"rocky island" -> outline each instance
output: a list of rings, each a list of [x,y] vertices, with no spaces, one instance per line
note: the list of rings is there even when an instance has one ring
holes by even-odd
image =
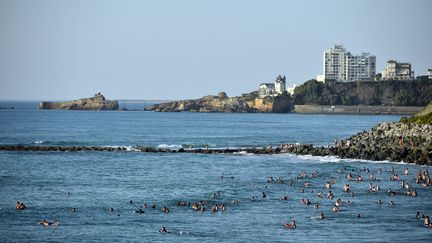
[[[263,98],[259,97],[258,92],[254,92],[235,97],[228,97],[225,92],[221,92],[216,96],[206,96],[202,98],[178,101],[154,105],[148,108],[147,110],[159,112],[180,112],[184,111],[195,112],[219,112],[232,113],[236,112],[241,113],[255,113],[259,112],[266,113],[286,113],[292,111],[292,104],[290,95],[285,92],[284,94],[272,97],[268,96]]]
[[[114,100],[106,100],[104,96],[100,92],[96,94],[95,93],[94,97],[75,100],[71,101],[59,102],[43,102],[45,101],[40,102],[39,107],[40,110],[47,110],[51,109],[60,110],[118,110],[119,106],[118,101]]]

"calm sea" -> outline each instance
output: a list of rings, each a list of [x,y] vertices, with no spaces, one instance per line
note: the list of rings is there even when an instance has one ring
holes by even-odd
[[[338,159],[333,157],[320,157],[285,155],[246,155],[157,154],[136,152],[131,148],[137,145],[172,147],[223,147],[279,145],[283,143],[308,143],[323,145],[334,143],[335,139],[348,137],[362,130],[368,130],[379,122],[399,120],[400,116],[366,115],[237,114],[203,113],[173,113],[94,111],[37,111],[37,102],[0,102],[0,107],[14,107],[14,110],[0,110],[0,144],[130,146],[131,151],[123,152],[14,152],[0,151],[0,242],[53,241],[57,242],[120,241],[155,242],[271,242],[336,241],[403,242],[414,240],[432,241],[432,230],[424,227],[423,222],[415,217],[417,211],[432,216],[431,189],[415,184],[413,178],[420,166],[395,163]],[[399,194],[390,197],[386,189],[400,190],[402,179],[418,190],[418,197],[410,197]],[[193,203],[207,200],[206,211],[198,212],[187,206],[177,207],[178,200]],[[332,190],[336,197],[332,200],[326,198],[328,191],[323,185],[331,179],[335,180]],[[349,173],[363,175],[364,182],[348,181],[345,176]],[[344,202],[339,213],[330,212],[337,197]],[[375,193],[368,193],[369,183],[381,185],[382,190]],[[389,181],[391,167],[402,177],[399,181]],[[308,199],[313,203],[319,203],[318,209],[300,204],[301,199]],[[59,226],[42,226],[37,223],[45,219],[51,222],[60,221]],[[211,206],[224,203],[226,211],[210,212]],[[29,208],[21,211],[15,209],[15,201],[23,201]],[[354,195],[341,191],[345,183],[350,183]],[[282,224],[297,221],[297,229],[287,229]],[[283,179],[284,183],[267,182],[269,176]],[[169,233],[161,235],[158,231],[164,225]],[[372,172],[379,181],[369,181],[368,177]],[[326,220],[315,219],[321,213],[325,213]],[[169,207],[169,213],[160,212],[162,207]],[[402,175],[405,168],[409,169],[409,176]],[[143,208],[144,202],[156,208]],[[323,198],[317,198],[318,191],[323,191]],[[146,213],[135,213],[140,207]],[[284,195],[288,195],[288,200],[279,200]],[[309,177],[316,170],[319,176]],[[304,187],[305,182],[311,183],[310,187]],[[299,177],[305,171],[307,178]],[[264,191],[268,197],[261,198]],[[389,207],[390,200],[396,204]]]

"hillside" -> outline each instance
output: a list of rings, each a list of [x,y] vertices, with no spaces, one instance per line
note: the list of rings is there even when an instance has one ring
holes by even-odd
[[[296,105],[314,104],[317,105],[377,105],[412,106],[426,106],[432,99],[432,80],[416,80],[398,81],[394,80],[361,82],[332,82],[324,83],[314,80],[310,80],[295,88],[294,103]]]
[[[401,122],[405,123],[424,124],[431,124],[432,126],[432,102],[421,111],[410,118],[404,117],[401,120]]]

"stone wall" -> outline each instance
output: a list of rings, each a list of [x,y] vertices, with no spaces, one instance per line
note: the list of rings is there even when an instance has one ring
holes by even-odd
[[[316,114],[314,113],[323,114],[386,114],[405,115],[409,115],[414,114],[418,112],[423,109],[423,107],[403,106],[331,106],[309,105],[295,105],[294,112],[299,113],[309,113]]]

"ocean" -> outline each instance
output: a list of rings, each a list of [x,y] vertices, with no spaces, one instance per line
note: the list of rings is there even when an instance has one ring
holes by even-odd
[[[113,146],[127,146],[129,151],[115,152],[86,151],[74,152],[44,152],[0,151],[0,217],[3,223],[0,227],[0,242],[87,242],[91,241],[102,242],[120,241],[133,242],[294,242],[317,241],[345,242],[350,240],[376,242],[404,242],[416,240],[432,241],[432,230],[423,226],[423,219],[416,219],[416,211],[432,216],[432,190],[415,183],[416,171],[430,168],[411,164],[340,159],[335,157],[296,156],[287,154],[271,155],[230,154],[144,153],[133,150],[137,145],[178,148],[200,147],[221,148],[232,147],[275,146],[285,143],[305,143],[317,145],[328,145],[385,121],[398,121],[401,116],[379,115],[236,114],[208,113],[159,113],[139,111],[37,111],[37,102],[0,102],[0,107],[13,109],[0,109],[0,144],[47,146],[52,145]],[[401,183],[403,179],[418,191],[418,197],[410,197],[402,194]],[[201,200],[206,210],[202,212],[193,210],[190,206],[178,206],[178,201],[192,204]],[[324,186],[327,181],[333,181],[334,200],[327,199],[328,190]],[[333,205],[339,197],[343,202],[339,212],[331,212]],[[348,173],[362,176],[365,181],[347,181]],[[61,223],[56,226],[45,226],[37,224],[42,220]],[[24,202],[28,208],[24,210],[15,210],[16,201]],[[380,185],[382,191],[368,192],[369,184]],[[297,228],[288,230],[283,224],[296,220]],[[224,204],[226,209],[210,212],[214,204]],[[343,192],[342,186],[349,183],[354,194]],[[390,181],[392,169],[400,176],[400,180]],[[309,199],[313,205],[301,205],[301,199]],[[389,188],[399,193],[393,196],[386,193]],[[160,227],[166,227],[168,234],[159,233]],[[316,219],[320,213],[325,213],[325,220]],[[162,207],[168,207],[169,213],[161,212]],[[323,191],[323,198],[316,197],[319,191]],[[406,168],[410,171],[407,176],[402,173]],[[377,180],[368,180],[371,173]],[[320,204],[318,210],[313,207],[314,203]],[[280,200],[286,194],[289,200]],[[140,208],[145,213],[136,213]],[[271,181],[270,177],[281,179]]]

